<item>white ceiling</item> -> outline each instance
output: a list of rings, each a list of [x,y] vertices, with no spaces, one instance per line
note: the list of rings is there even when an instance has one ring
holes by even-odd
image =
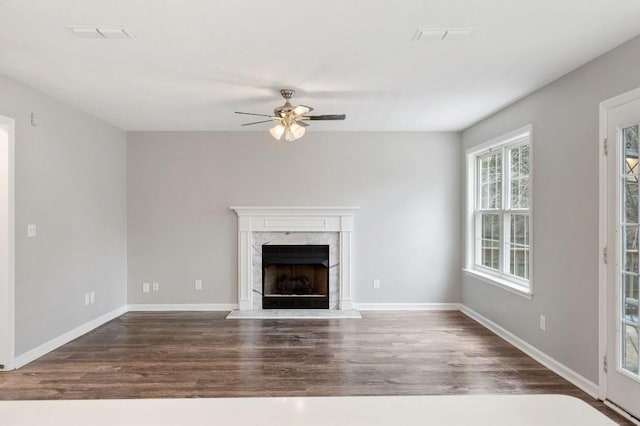
[[[298,89],[294,102],[313,106],[318,114],[347,113],[346,122],[311,122],[313,130],[432,131],[462,130],[485,116],[557,78],[640,33],[640,0],[408,0],[392,2],[387,0],[269,0],[1,0],[0,5],[0,73],[45,92],[126,130],[241,130],[240,123],[252,121],[232,113],[237,110],[269,114],[282,100],[277,90],[286,86]],[[70,25],[125,26],[136,35],[136,40],[78,39],[66,28]],[[477,29],[469,39],[445,42],[410,41],[418,28],[453,28],[470,27]],[[264,124],[249,128],[256,131],[269,126]]]

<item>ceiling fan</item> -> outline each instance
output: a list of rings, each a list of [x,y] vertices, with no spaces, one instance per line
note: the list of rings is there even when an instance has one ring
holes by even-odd
[[[244,112],[234,112],[237,114],[266,117],[270,119],[242,124],[242,126],[248,126],[261,123],[272,122],[277,124],[269,130],[274,139],[280,140],[284,134],[286,141],[293,141],[302,137],[305,133],[305,129],[308,125],[305,121],[332,120],[345,120],[346,114],[320,115],[307,115],[314,109],[304,105],[293,106],[290,101],[295,93],[294,89],[282,89],[280,92],[285,101],[284,105],[274,108],[274,115],[259,114]]]

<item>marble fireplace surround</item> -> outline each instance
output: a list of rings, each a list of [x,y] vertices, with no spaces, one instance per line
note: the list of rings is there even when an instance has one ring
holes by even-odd
[[[354,214],[360,207],[275,207],[243,206],[230,208],[238,215],[238,306],[240,311],[254,311],[262,309],[261,283],[261,252],[262,244],[328,244],[330,248],[330,310],[353,310],[351,274],[352,240]]]

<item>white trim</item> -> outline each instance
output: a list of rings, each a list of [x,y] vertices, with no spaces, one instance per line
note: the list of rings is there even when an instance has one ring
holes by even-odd
[[[611,401],[607,400],[603,400],[603,403],[608,407],[635,425],[636,425],[640,426],[640,421],[634,417],[622,408],[617,405]]]
[[[363,311],[459,311],[474,320],[559,375],[583,390],[594,398],[598,398],[598,386],[495,323],[462,304],[458,303],[356,303],[354,308]],[[138,304],[134,305],[125,305],[49,341],[15,358],[14,367],[19,368],[110,321],[128,312],[161,312],[194,311],[232,311],[238,308],[236,304]]]
[[[238,309],[238,304],[132,304],[126,306],[128,312],[156,312],[195,311],[232,311]]]
[[[360,209],[360,207],[354,206],[324,206],[320,207],[312,206],[286,206],[282,207],[278,206],[231,206],[230,209],[235,211],[240,216],[315,216],[319,215],[324,216],[351,216],[355,211]]]
[[[589,380],[551,357],[492,321],[483,316],[466,306],[462,305],[461,312],[485,327],[506,341],[514,346],[552,371],[575,385],[594,398],[598,399],[598,385]]]
[[[19,368],[41,357],[65,344],[128,312],[136,312],[201,311],[231,311],[237,308],[237,304],[138,304],[122,306],[61,335],[15,358],[13,368]]]
[[[247,310],[260,309],[254,306],[254,293],[252,289],[253,281],[252,242],[254,232],[339,232],[340,236],[339,242],[340,272],[337,285],[339,294],[338,310],[350,310],[354,308],[353,301],[352,268],[352,234],[354,230],[354,214],[361,207],[329,207],[317,206],[291,207],[233,206],[229,208],[235,211],[238,217],[238,305],[240,310]]]
[[[599,295],[598,311],[599,321],[598,358],[599,384],[599,399],[606,400],[607,393],[607,376],[602,364],[607,351],[606,308],[606,286],[607,266],[604,261],[602,254],[607,244],[608,208],[607,201],[608,197],[607,186],[607,157],[604,153],[604,141],[607,137],[607,111],[610,101],[605,101],[600,103],[599,108],[599,140],[597,141],[599,154],[599,215],[598,224],[599,228],[598,267]]]
[[[511,292],[532,299],[534,292],[534,253],[535,249],[534,234],[534,185],[533,180],[534,172],[534,133],[532,123],[522,127],[470,148],[466,152],[466,183],[465,194],[466,200],[465,223],[465,262],[463,270],[467,272],[474,272],[473,276],[494,285]],[[477,198],[476,175],[477,170],[476,157],[493,148],[507,150],[514,146],[519,145],[526,141],[529,147],[529,207],[527,211],[529,216],[529,277],[527,281],[502,272],[506,251],[502,246],[503,255],[501,260],[499,276],[481,273],[476,264],[476,232],[475,215]],[[502,189],[502,195],[503,207],[498,212],[501,218],[501,242],[505,242],[506,231],[504,224],[503,213],[517,212],[506,205],[506,188],[508,184],[503,182]],[[525,289],[519,283],[527,284]],[[503,169],[505,166],[505,159],[503,159]]]
[[[235,211],[238,217],[238,232],[353,232],[353,216],[360,207],[249,207],[229,207]]]
[[[6,278],[7,286],[7,296],[6,305],[2,307],[4,311],[5,318],[0,321],[0,327],[6,327],[7,343],[7,353],[0,356],[0,362],[4,362],[5,367],[3,371],[9,371],[16,368],[15,353],[15,139],[15,120],[9,117],[4,116],[0,116],[0,120],[6,123],[8,134],[8,233],[8,245],[7,274]],[[0,303],[5,304],[1,300]]]
[[[625,104],[633,101],[640,98],[640,87],[635,89],[631,90],[619,95],[600,102],[600,111],[611,109]],[[606,137],[606,126],[604,129],[604,134]],[[603,128],[600,128],[602,133]]]
[[[354,308],[361,311],[386,311],[390,310],[405,311],[450,311],[461,310],[462,305],[458,303],[355,303]]]
[[[483,143],[471,147],[467,150],[467,154],[471,154],[476,155],[495,146],[500,146],[513,144],[517,144],[520,139],[527,137],[531,138],[533,131],[533,124],[529,124],[522,127],[496,137]]]
[[[362,319],[360,312],[356,310],[338,310],[316,309],[264,309],[260,310],[251,310],[249,311],[233,310],[224,318],[232,320],[261,319],[273,319],[277,320],[282,319]]]
[[[83,335],[108,322],[126,313],[127,307],[123,306],[90,321],[40,345],[33,349],[15,358],[14,367],[19,368],[35,360]]]
[[[598,395],[601,400],[607,400],[607,374],[602,367],[602,362],[607,353],[607,280],[608,270],[602,254],[608,243],[608,194],[607,190],[608,182],[607,156],[604,152],[603,144],[608,132],[608,110],[621,106],[640,98],[640,87],[603,101],[599,105],[599,138],[597,142],[599,154],[599,216],[598,220],[599,234],[599,253],[598,270],[599,292],[598,314],[599,320],[598,358],[599,384]],[[618,141],[607,141],[609,146]],[[609,257],[613,258],[610,254],[614,248],[609,249]]]
[[[529,299],[533,299],[533,293],[528,289],[518,286],[512,282],[490,274],[481,272],[480,270],[464,268],[463,271],[468,275],[478,279],[486,283],[496,286],[519,296]]]

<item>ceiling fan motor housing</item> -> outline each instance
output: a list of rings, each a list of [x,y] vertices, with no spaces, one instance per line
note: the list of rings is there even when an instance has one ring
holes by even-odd
[[[291,99],[295,93],[295,90],[291,89],[281,89],[280,92],[283,98],[284,98],[287,100]]]
[[[274,108],[274,115],[278,117],[283,117],[288,116],[291,111],[293,110],[293,106],[291,105],[290,100],[293,96],[295,94],[295,90],[291,89],[281,89],[280,92],[282,96],[286,101],[283,106],[279,106]]]

